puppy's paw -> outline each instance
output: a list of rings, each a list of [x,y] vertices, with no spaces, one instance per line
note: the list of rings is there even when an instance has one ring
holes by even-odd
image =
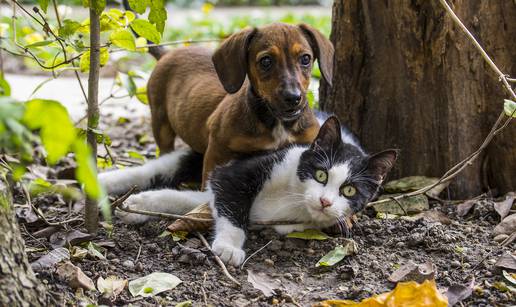
[[[235,247],[230,245],[215,241],[212,246],[212,249],[215,254],[217,254],[224,263],[237,267],[241,265],[245,259],[245,251],[240,248]]]
[[[116,210],[115,215],[119,218],[126,224],[140,224],[148,221],[153,218],[150,216],[140,214],[132,213],[120,210]],[[145,210],[145,197],[139,194],[135,194],[126,199],[122,205],[123,208],[126,208],[140,210]]]

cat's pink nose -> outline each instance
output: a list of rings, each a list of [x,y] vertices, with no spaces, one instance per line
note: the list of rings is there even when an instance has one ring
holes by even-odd
[[[322,208],[330,207],[332,204],[329,200],[323,197],[322,198],[321,196],[320,201]]]

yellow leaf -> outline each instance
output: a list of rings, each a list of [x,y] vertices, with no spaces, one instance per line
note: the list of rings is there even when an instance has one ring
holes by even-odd
[[[208,14],[213,10],[214,6],[212,3],[206,2],[202,5],[202,11],[204,14]]]
[[[365,299],[360,302],[355,302],[348,300],[326,300],[314,305],[314,307],[399,307],[446,307],[448,304],[447,298],[440,293],[436,287],[435,281],[426,280],[423,284],[419,284],[413,281],[408,282],[398,283],[394,291],[388,292]]]

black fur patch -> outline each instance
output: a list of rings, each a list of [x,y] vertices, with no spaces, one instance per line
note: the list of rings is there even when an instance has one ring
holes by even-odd
[[[181,158],[178,163],[179,164],[179,168],[172,177],[160,175],[158,175],[151,179],[150,187],[153,189],[176,189],[183,183],[200,183],[202,180],[203,155],[193,151],[190,151],[189,153]]]

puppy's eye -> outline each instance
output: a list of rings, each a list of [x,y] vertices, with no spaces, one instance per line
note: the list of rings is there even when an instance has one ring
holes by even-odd
[[[328,175],[326,171],[322,170],[316,170],[315,175],[315,180],[319,182],[320,183],[326,183],[327,179],[328,179]]]
[[[311,56],[309,54],[305,54],[301,56],[300,61],[301,65],[305,66],[309,66],[311,63]]]
[[[272,58],[269,56],[263,56],[259,61],[261,67],[266,70],[269,69],[272,65]]]
[[[350,185],[345,185],[340,188],[340,194],[346,197],[353,197],[356,193],[356,189],[354,186]]]

